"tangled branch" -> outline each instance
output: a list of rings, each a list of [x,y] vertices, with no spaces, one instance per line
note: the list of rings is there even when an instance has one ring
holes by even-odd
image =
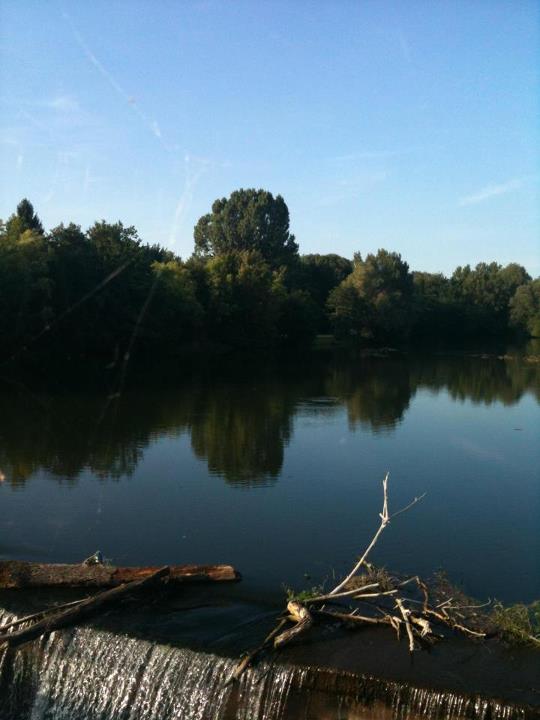
[[[261,646],[241,659],[227,682],[239,678],[242,673],[261,653],[278,649],[310,631],[317,622],[336,622],[348,627],[383,625],[391,627],[396,633],[399,642],[402,627],[408,639],[409,652],[414,652],[420,645],[431,644],[444,637],[433,630],[433,622],[472,637],[483,638],[486,633],[467,627],[462,621],[460,611],[467,606],[452,604],[452,597],[435,606],[431,603],[427,585],[417,576],[398,579],[375,569],[367,559],[383,532],[393,519],[410,509],[425,497],[425,492],[394,513],[389,512],[388,487],[389,473],[383,480],[383,507],[379,514],[380,524],[368,545],[347,575],[329,592],[309,597],[301,602],[295,598],[289,601],[285,614],[281,615],[277,625]],[[370,608],[370,614],[359,614],[359,603]],[[405,594],[417,592],[422,599]],[[283,631],[283,627],[292,622],[291,627]],[[338,609],[331,608],[337,605]]]

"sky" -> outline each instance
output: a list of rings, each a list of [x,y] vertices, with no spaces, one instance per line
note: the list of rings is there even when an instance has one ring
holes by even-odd
[[[186,259],[193,252],[193,227],[215,200],[239,188],[262,188],[285,198],[301,253],[367,254],[381,247],[399,252],[412,269],[449,274],[459,265],[488,261],[522,263],[533,276],[540,275],[540,197],[539,133],[540,3],[526,0],[400,0],[265,1],[221,0],[78,0],[0,0],[0,106],[1,146],[0,217],[7,219],[22,197],[29,197],[47,229],[70,220],[86,228],[99,218],[136,226],[143,241],[168,247]]]

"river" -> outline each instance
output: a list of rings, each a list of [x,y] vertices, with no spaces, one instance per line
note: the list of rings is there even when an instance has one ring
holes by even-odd
[[[540,596],[538,517],[540,513],[540,364],[520,354],[449,353],[407,354],[391,351],[353,355],[330,350],[288,359],[224,359],[167,366],[160,362],[140,367],[101,368],[84,379],[68,373],[3,379],[0,412],[0,558],[77,563],[98,549],[116,565],[231,563],[242,572],[242,583],[208,593],[204,589],[98,619],[92,626],[55,634],[13,656],[0,653],[0,720],[119,720],[229,718],[436,719],[538,717],[537,654],[488,644],[474,646],[457,637],[411,659],[405,642],[397,645],[391,631],[335,632],[281,654],[283,665],[261,665],[248,673],[237,687],[223,686],[239,652],[257,646],[283,606],[284,588],[303,589],[334,584],[367,545],[379,523],[383,476],[389,471],[391,513],[425,492],[425,498],[390,524],[372,553],[372,561],[395,572],[430,576],[442,569],[462,591],[476,598],[528,602]],[[51,600],[49,593],[0,592],[0,621],[38,609]]]

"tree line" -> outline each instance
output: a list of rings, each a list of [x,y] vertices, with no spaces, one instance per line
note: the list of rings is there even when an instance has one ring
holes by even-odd
[[[142,243],[134,227],[100,221],[85,231],[72,222],[46,231],[29,200],[23,199],[7,222],[0,222],[0,339],[5,359],[27,349],[56,352],[73,357],[103,356],[122,357],[133,350],[172,353],[197,349],[220,348],[254,349],[308,344],[317,333],[332,333],[342,341],[386,344],[425,340],[452,340],[475,337],[501,337],[513,333],[540,336],[540,279],[532,280],[524,268],[514,262],[504,267],[494,262],[456,268],[452,276],[412,271],[399,254],[382,249],[375,254],[356,254],[352,260],[333,254],[301,255],[289,225],[289,211],[283,198],[262,190],[247,189],[215,201],[209,213],[200,218],[194,230],[194,253],[186,261],[161,246]]]

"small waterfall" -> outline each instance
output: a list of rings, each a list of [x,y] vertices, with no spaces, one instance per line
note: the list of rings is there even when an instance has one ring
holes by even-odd
[[[3,652],[0,656],[0,720],[227,720],[234,717],[243,720],[271,720],[282,716],[291,680],[297,671],[290,668],[277,668],[264,665],[245,673],[238,686],[224,686],[235,664],[233,660],[163,645],[84,627],[56,633],[17,652]],[[0,617],[1,625],[13,618]]]
[[[404,684],[328,670],[261,663],[245,673],[237,684],[224,686],[235,664],[234,660],[155,643],[89,627],[81,627],[52,634],[17,651],[1,651],[0,656],[0,720],[279,720],[323,718],[327,720],[466,720],[527,720],[540,717],[536,711],[479,698],[415,688]],[[0,625],[10,622],[11,616],[0,614]]]

